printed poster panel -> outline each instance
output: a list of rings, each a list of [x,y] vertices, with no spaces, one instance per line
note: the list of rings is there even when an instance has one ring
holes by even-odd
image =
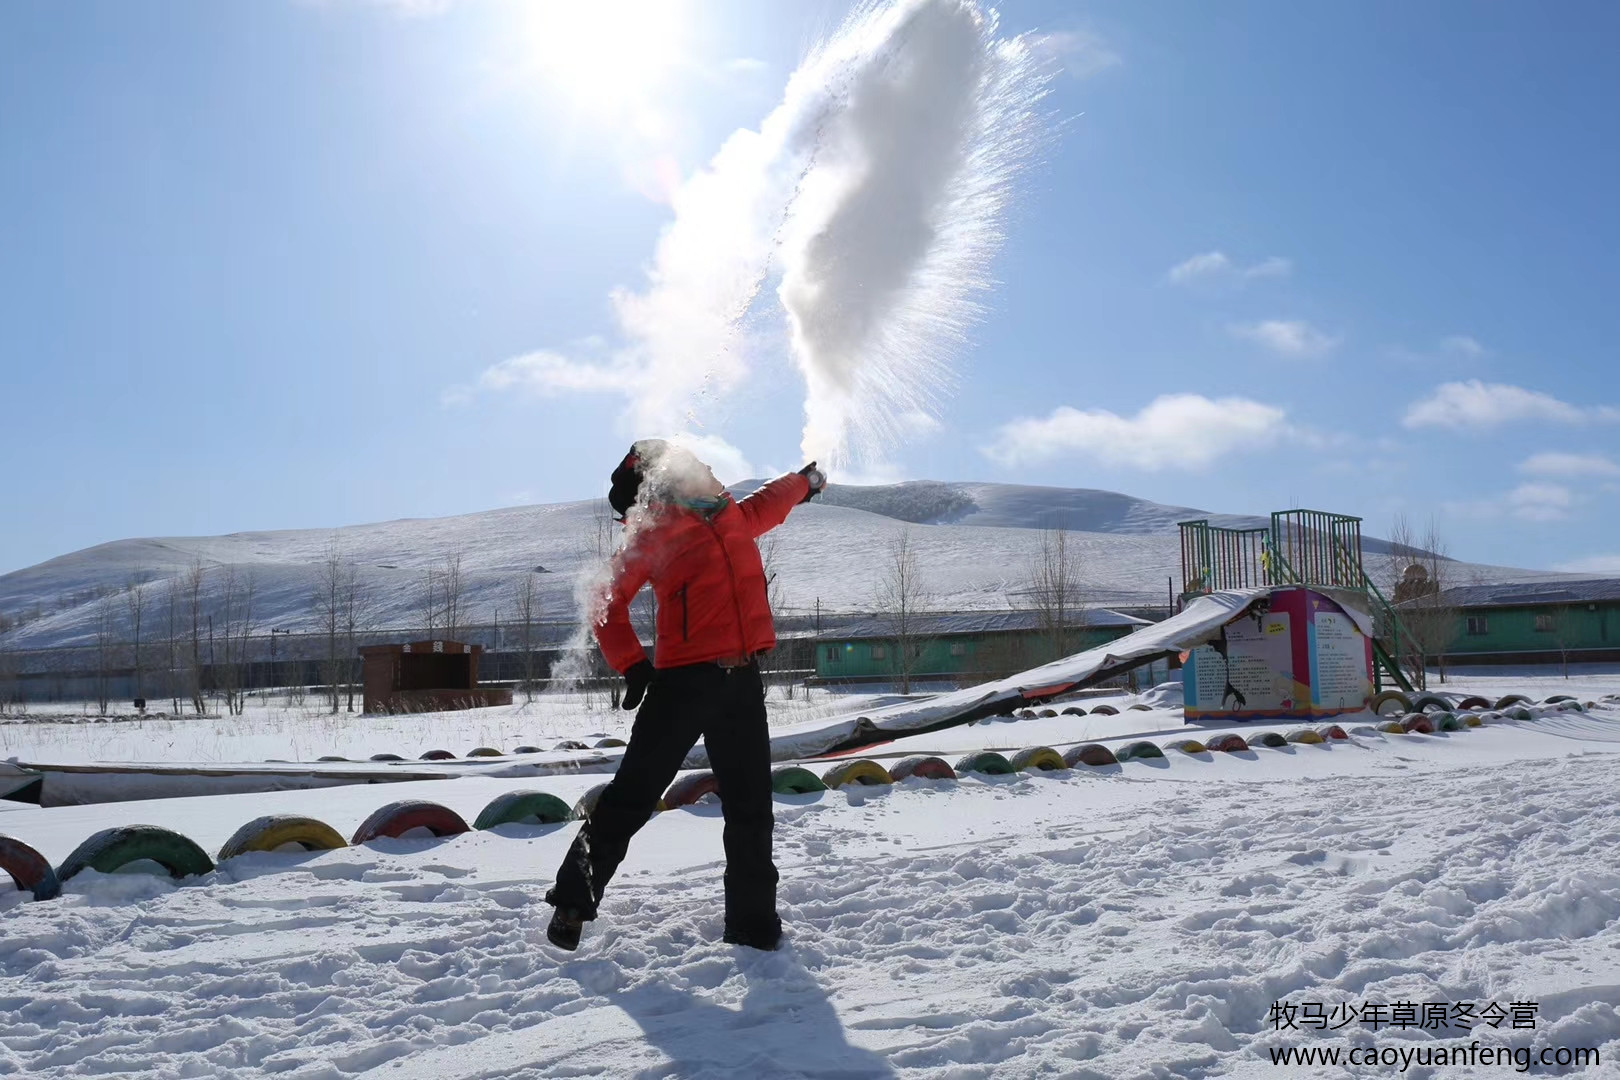
[[[1351,617],[1341,611],[1316,610],[1312,627],[1312,703],[1315,708],[1325,711],[1357,710],[1363,707],[1371,696],[1372,688],[1368,668],[1366,639]]]
[[[1210,645],[1193,650],[1184,674],[1187,712],[1223,713],[1277,713],[1295,710],[1296,685],[1293,673],[1290,616],[1286,613],[1270,613],[1257,620],[1246,616],[1226,626],[1226,657]]]

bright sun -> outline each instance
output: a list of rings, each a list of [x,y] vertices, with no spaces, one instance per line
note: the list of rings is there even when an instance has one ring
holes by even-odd
[[[577,110],[609,119],[630,119],[657,94],[666,81],[684,62],[692,17],[686,0],[533,0],[525,6],[525,54],[539,78],[567,97]]]

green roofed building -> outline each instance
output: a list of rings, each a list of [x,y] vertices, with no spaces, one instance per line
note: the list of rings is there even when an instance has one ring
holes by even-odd
[[[1511,584],[1455,586],[1444,590],[1438,605],[1449,630],[1439,645],[1449,664],[1620,662],[1620,578],[1598,578]],[[1409,605],[1397,605],[1406,619]]]
[[[1124,636],[1150,624],[1148,620],[1111,610],[1093,608],[1076,613],[1061,635],[1052,632],[1040,611],[1002,611],[928,614],[911,617],[903,635],[896,619],[886,616],[870,616],[824,627],[816,637],[814,666],[817,678],[825,681],[888,680],[899,676],[902,637],[912,654],[911,679],[950,677],[978,680],[1003,677]]]

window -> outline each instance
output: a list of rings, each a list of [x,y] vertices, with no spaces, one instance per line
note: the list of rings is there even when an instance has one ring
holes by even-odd
[[[1468,616],[1467,621],[1467,634],[1471,636],[1483,636],[1489,633],[1488,616],[1478,615],[1480,616]]]
[[[968,649],[966,643],[958,642],[950,644],[950,655],[953,657],[965,657],[968,653]]]
[[[1557,630],[1556,616],[1552,614],[1539,614],[1535,616],[1535,630],[1538,632],[1553,632]]]
[[[827,647],[826,658],[829,663],[837,663],[841,662],[842,654],[840,647],[835,645]]]
[[[870,656],[872,660],[885,660],[887,657],[887,650],[886,646],[880,645],[872,645],[870,648]]]

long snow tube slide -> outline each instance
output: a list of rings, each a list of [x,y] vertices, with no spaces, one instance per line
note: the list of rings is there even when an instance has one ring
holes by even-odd
[[[1508,694],[1498,699],[1494,704],[1494,709],[1498,711],[1506,710],[1515,705],[1526,704],[1530,704],[1530,700],[1527,696],[1520,694]]]
[[[1072,768],[1082,765],[1097,767],[1117,764],[1118,760],[1113,751],[1100,743],[1088,743],[1071,748],[1062,755],[1066,765]]]
[[[807,794],[826,790],[826,784],[814,773],[802,767],[788,765],[775,768],[772,772],[772,791],[777,794]]]
[[[1050,747],[1036,746],[1019,750],[1008,760],[1017,771],[1048,771],[1061,770],[1068,767],[1059,753]]]
[[[1493,703],[1491,699],[1475,695],[1464,697],[1456,703],[1456,709],[1466,711],[1480,709],[1488,709],[1492,707]]]
[[[1379,715],[1392,716],[1413,711],[1412,701],[1407,695],[1399,691],[1386,691],[1375,696],[1368,705],[1370,711]]]
[[[1268,730],[1248,740],[1251,747],[1258,746],[1273,748],[1279,748],[1288,746],[1288,740],[1280,733]]]
[[[332,850],[348,846],[343,837],[330,826],[316,819],[293,815],[266,815],[246,823],[233,834],[220,849],[218,856],[219,862],[250,852],[272,852],[286,844],[296,843],[306,851]]]
[[[455,755],[447,750],[437,749],[425,752],[420,756],[419,760],[428,761],[455,760]]]
[[[1248,744],[1242,736],[1235,733],[1227,733],[1214,736],[1207,743],[1207,748],[1211,751],[1228,753],[1244,751],[1248,749]]]
[[[11,878],[18,890],[31,892],[36,901],[54,898],[59,894],[60,888],[57,873],[47,860],[35,849],[19,840],[0,835],[0,870],[4,870]]]
[[[894,783],[891,774],[878,763],[869,759],[857,759],[836,765],[823,774],[822,780],[830,790],[852,783],[864,785],[885,785]]]
[[[956,772],[947,761],[936,756],[914,756],[900,760],[890,767],[889,773],[896,782],[913,777],[918,777],[926,779],[956,779]]]
[[[150,861],[158,863],[175,879],[207,873],[214,869],[214,863],[204,851],[190,839],[171,830],[152,825],[134,825],[105,829],[89,837],[72,852],[57,870],[58,881],[65,882],[86,869],[112,873],[133,862]]]
[[[1109,705],[1103,704],[1095,707],[1091,710],[1092,715],[1105,715],[1109,716],[1118,715],[1118,709]]]
[[[718,793],[719,787],[718,780],[712,772],[706,770],[688,774],[675,780],[663,796],[663,803],[671,809],[694,804],[707,794]]]
[[[569,821],[573,813],[568,804],[555,796],[544,792],[531,790],[519,790],[504,793],[491,800],[478,815],[473,825],[475,830],[487,830],[500,825],[520,823],[553,824]]]
[[[1203,743],[1195,739],[1179,739],[1166,744],[1165,749],[1173,749],[1189,755],[1194,755],[1208,752],[1208,747]]]
[[[372,755],[369,760],[373,762],[399,762],[405,760],[401,755],[386,752]]]
[[[467,758],[488,757],[498,757],[505,756],[504,752],[499,749],[485,746],[479,746],[467,752]]]
[[[1321,734],[1314,730],[1307,728],[1301,728],[1287,732],[1286,741],[1297,744],[1314,745],[1323,743],[1325,739]]]
[[[1451,702],[1446,699],[1433,694],[1421,694],[1412,698],[1412,712],[1450,712],[1453,708]]]
[[[470,830],[463,818],[453,810],[436,803],[424,800],[401,800],[384,806],[375,811],[358,827],[351,841],[356,846],[383,837],[396,838],[416,828],[426,828],[437,837],[455,836]]]
[[[1140,741],[1128,745],[1116,752],[1117,759],[1122,762],[1132,760],[1139,760],[1165,757],[1162,749],[1155,743],[1144,741]]]
[[[1346,740],[1350,737],[1342,726],[1335,724],[1327,724],[1314,729],[1326,740]]]
[[[1420,734],[1433,734],[1435,730],[1434,725],[1428,717],[1422,714],[1412,714],[1403,719],[1401,723],[1405,732]]]
[[[982,751],[967,755],[957,761],[954,767],[957,774],[978,773],[989,775],[1011,775],[1017,771],[1008,759],[1002,755],[993,751]]]

